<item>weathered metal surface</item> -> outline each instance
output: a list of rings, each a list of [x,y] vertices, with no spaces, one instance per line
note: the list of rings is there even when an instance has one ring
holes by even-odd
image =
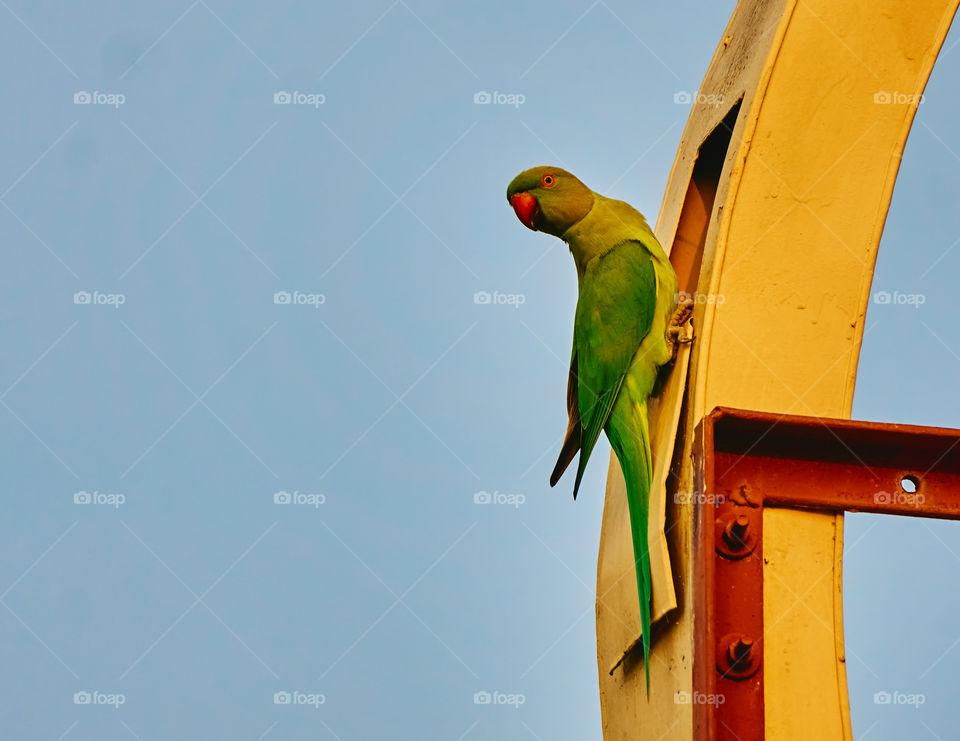
[[[718,493],[731,498],[745,492],[767,506],[788,506],[793,508],[867,512],[960,520],[960,430],[839,420],[717,409],[712,416],[718,446],[715,450]]]
[[[765,739],[765,697],[764,654],[764,558],[763,525],[765,508],[813,509],[827,512],[860,511],[913,516],[960,519],[960,430],[832,419],[718,408],[705,417],[698,429],[695,451],[698,475],[694,605],[696,643],[692,697],[705,699],[694,705],[694,739]]]

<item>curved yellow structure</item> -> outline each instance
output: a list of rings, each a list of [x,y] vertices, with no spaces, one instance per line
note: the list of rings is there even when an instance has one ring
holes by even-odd
[[[675,369],[652,416],[656,471],[653,522],[650,541],[656,567],[650,700],[646,698],[641,656],[633,649],[640,631],[623,485],[614,459],[608,481],[598,568],[597,623],[598,663],[605,739],[694,739],[692,681],[695,642],[693,632],[693,514],[696,491],[692,461],[693,432],[706,413],[718,406],[827,417],[849,417],[875,257],[905,142],[922,92],[958,4],[958,0],[924,0],[915,4],[890,0],[741,0],[718,46],[682,138],[656,228],[680,276],[682,289],[697,296],[693,320],[697,339]],[[842,516],[785,510],[764,512],[763,701],[766,739],[851,739],[844,664],[841,595]]]

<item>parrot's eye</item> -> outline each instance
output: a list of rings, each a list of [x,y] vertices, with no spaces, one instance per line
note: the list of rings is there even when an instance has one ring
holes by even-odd
[[[547,188],[550,188],[554,186],[556,181],[552,174],[544,174],[542,178],[542,185]]]

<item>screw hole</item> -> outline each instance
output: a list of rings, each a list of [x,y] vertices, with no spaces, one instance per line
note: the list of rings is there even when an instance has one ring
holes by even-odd
[[[915,493],[918,488],[919,482],[917,478],[911,475],[909,475],[902,478],[900,482],[900,486],[903,491],[907,493]]]

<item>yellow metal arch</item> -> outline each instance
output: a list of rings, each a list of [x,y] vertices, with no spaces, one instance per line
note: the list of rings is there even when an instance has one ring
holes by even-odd
[[[694,316],[697,340],[680,358],[651,417],[657,466],[653,510],[665,513],[665,521],[652,517],[651,550],[654,555],[654,625],[650,701],[646,697],[642,660],[633,649],[640,632],[624,490],[615,459],[610,464],[598,567],[597,622],[598,667],[605,739],[693,739],[690,695],[694,644],[692,614],[692,432],[705,414],[718,405],[784,413],[849,418],[875,257],[905,142],[923,89],[955,13],[959,0],[873,0],[741,0],[718,46],[683,135],[655,230],[678,270],[684,290],[698,293]],[[767,739],[851,739],[844,663],[841,594],[842,517],[777,509],[764,514],[765,717]]]

